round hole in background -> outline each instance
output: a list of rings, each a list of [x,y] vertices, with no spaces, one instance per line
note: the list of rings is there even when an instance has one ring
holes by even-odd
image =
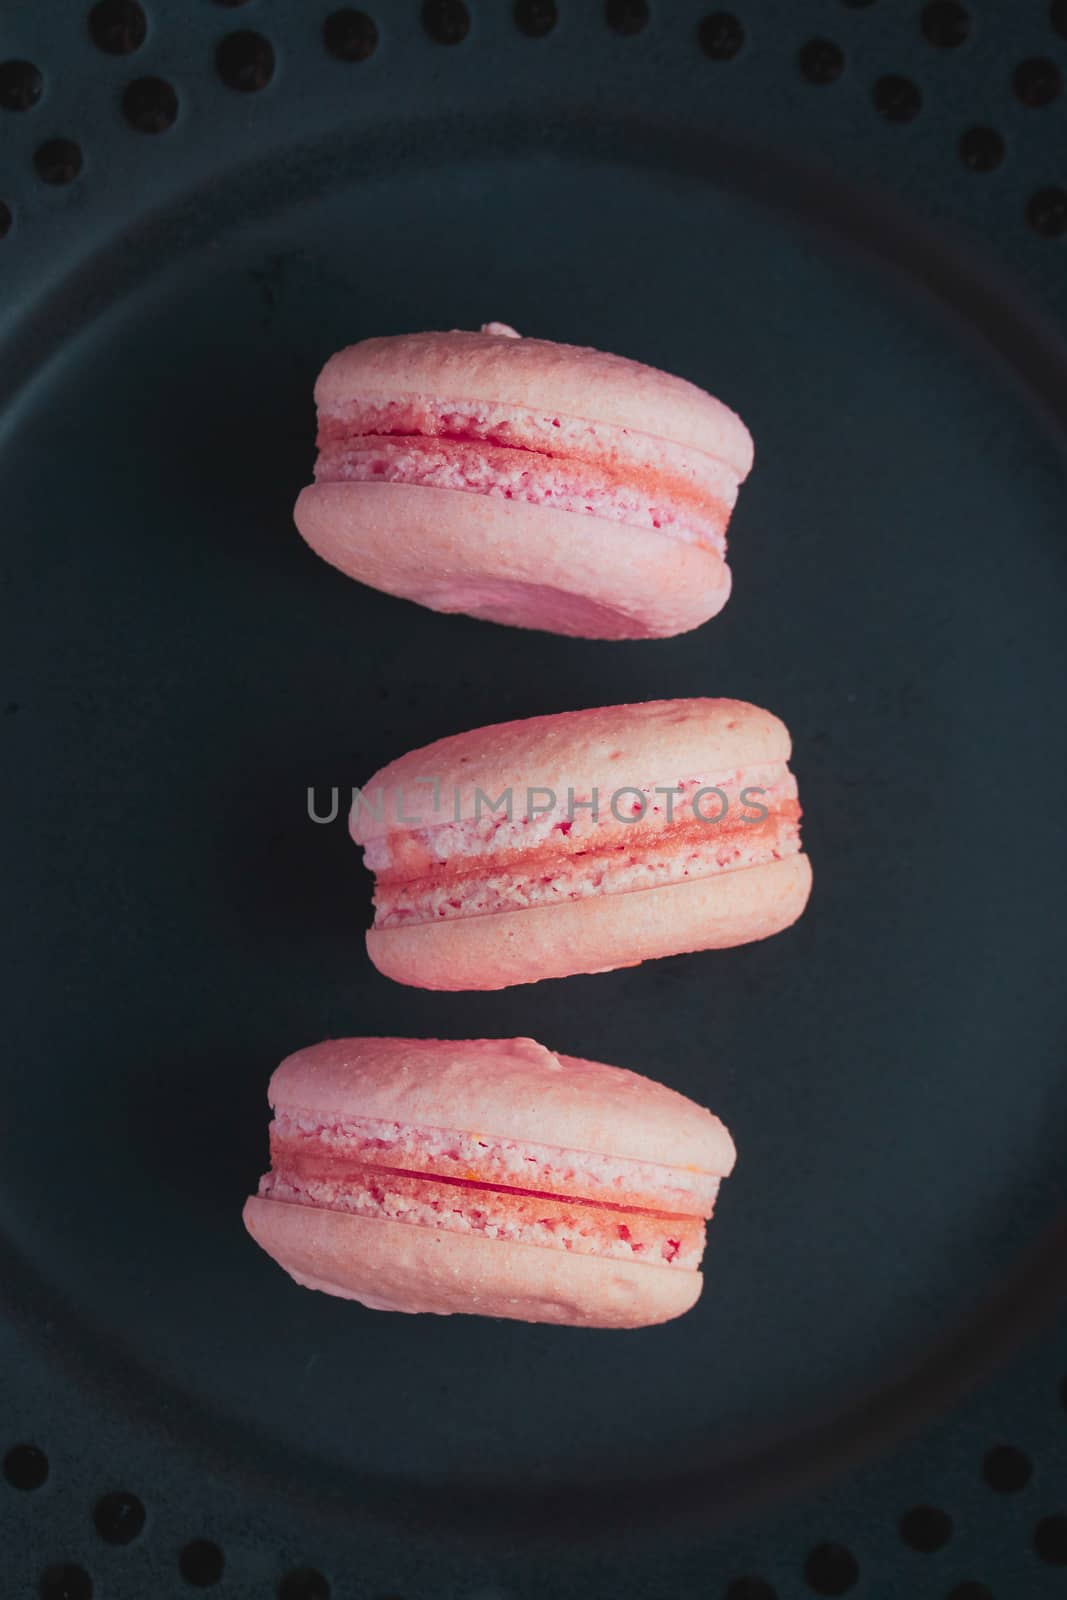
[[[300,1568],[290,1572],[283,1577],[278,1588],[278,1600],[329,1600],[330,1586],[324,1575],[312,1568]]]
[[[49,1465],[47,1457],[41,1449],[31,1444],[21,1444],[13,1447],[5,1454],[3,1465],[4,1476],[10,1485],[24,1491],[32,1491],[42,1486],[49,1474]],[[0,205],[0,232],[4,232],[2,214],[7,208]]]
[[[13,215],[8,205],[4,202],[0,200],[0,240],[10,231],[13,221]]]
[[[990,1488],[999,1493],[1012,1494],[1020,1492],[1031,1480],[1033,1473],[1032,1463],[1026,1454],[1013,1446],[1004,1445],[992,1448],[983,1459],[983,1478]]]
[[[438,43],[449,45],[461,43],[468,36],[470,25],[470,15],[464,0],[424,0],[421,16],[423,28]]]
[[[903,1542],[915,1551],[929,1554],[940,1550],[948,1544],[952,1536],[953,1527],[951,1518],[942,1509],[931,1506],[921,1505],[912,1508],[901,1516],[898,1525],[898,1531]]]
[[[728,11],[708,14],[701,22],[698,31],[699,43],[705,55],[714,60],[723,61],[732,59],[742,50],[745,40],[745,30],[739,18]]]
[[[835,42],[822,38],[812,38],[799,49],[797,59],[799,68],[806,80],[814,84],[825,84],[835,81],[841,74],[844,68],[844,53]]]
[[[958,148],[961,160],[973,172],[986,172],[994,170],[1003,160],[1005,149],[1004,139],[996,130],[985,126],[976,126],[967,130],[961,135]]]
[[[73,181],[82,170],[83,159],[81,150],[77,143],[67,138],[55,138],[44,142],[36,151],[33,158],[35,170],[42,181],[55,186],[65,185]]]
[[[806,1561],[804,1571],[805,1581],[810,1589],[820,1596],[834,1597],[846,1594],[854,1587],[859,1577],[859,1566],[852,1552],[846,1546],[828,1542],[813,1548]]]
[[[922,95],[916,83],[901,75],[889,74],[881,77],[876,81],[873,91],[873,101],[878,112],[890,122],[903,124],[914,120],[920,112],[922,104]]]
[[[1012,80],[1015,93],[1020,102],[1030,108],[1040,108],[1049,104],[1058,97],[1062,88],[1062,75],[1057,65],[1048,58],[1034,57],[1019,64],[1014,71]]]
[[[752,1576],[744,1576],[733,1581],[726,1592],[725,1600],[777,1600],[776,1591],[770,1583],[760,1577]]]
[[[639,33],[647,26],[649,19],[649,10],[646,0],[608,0],[605,9],[605,18],[609,26],[618,33],[629,36]]]
[[[243,30],[226,36],[219,44],[216,51],[216,68],[225,85],[237,91],[249,93],[261,91],[270,81],[274,73],[275,55],[270,41],[260,34],[250,30]]]
[[[374,52],[378,43],[378,32],[376,22],[366,13],[358,10],[345,8],[331,13],[323,23],[323,41],[327,52],[337,60],[348,62],[366,61]]]
[[[994,1600],[993,1592],[986,1584],[973,1580],[967,1580],[951,1588],[945,1600]]]
[[[1067,1515],[1057,1514],[1043,1518],[1036,1526],[1033,1539],[1034,1547],[1040,1559],[1050,1565],[1063,1566],[1067,1565]]]
[[[31,109],[40,99],[43,87],[43,79],[39,68],[33,63],[26,60],[12,59],[0,63],[0,105],[3,109],[22,112]]]
[[[174,124],[178,113],[178,97],[175,90],[166,80],[155,77],[147,77],[133,81],[125,90],[122,103],[124,115],[131,126],[142,132],[155,134],[165,131]]]
[[[41,1575],[38,1586],[39,1600],[91,1600],[93,1589],[91,1578],[86,1570],[78,1564],[61,1562],[50,1565]]]
[[[514,21],[520,32],[528,37],[535,38],[544,37],[554,29],[558,21],[558,10],[555,0],[515,0],[513,11]]]
[[[1031,197],[1027,205],[1027,218],[1032,228],[1044,237],[1062,237],[1067,231],[1067,189],[1052,184],[1036,191]]]
[[[971,29],[971,18],[966,8],[955,0],[932,0],[924,8],[921,14],[921,27],[925,38],[932,44],[940,48],[954,48],[963,44],[969,36]]]
[[[106,1543],[119,1546],[130,1544],[142,1531],[146,1517],[144,1505],[137,1496],[125,1491],[114,1491],[103,1496],[98,1502],[94,1510],[94,1523],[98,1534]]]
[[[146,15],[137,0],[100,0],[90,11],[88,20],[90,36],[94,44],[105,53],[122,56],[135,52],[144,42],[147,31]]]
[[[219,1582],[222,1576],[225,1564],[224,1555],[220,1547],[211,1540],[197,1539],[186,1544],[179,1554],[179,1571],[186,1582],[195,1587],[209,1587]]]

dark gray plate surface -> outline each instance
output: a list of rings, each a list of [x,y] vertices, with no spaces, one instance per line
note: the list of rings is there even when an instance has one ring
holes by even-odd
[[[85,1370],[147,1414],[166,1403],[213,1454],[326,1498],[462,1522],[469,1487],[491,1487],[497,1509],[599,1505],[631,1519],[827,1465],[940,1404],[1038,1304],[1015,1277],[1062,1215],[1067,1086],[1062,1072],[1064,837],[1063,439],[1039,408],[1028,372],[993,350],[1004,330],[969,320],[917,284],[678,164],[518,155],[411,165],[233,224],[221,192],[207,240],[140,272],[110,307],[84,319],[68,294],[71,334],[2,415],[5,957],[8,971],[0,1207],[18,1301]],[[239,1207],[265,1165],[268,1072],[288,1049],[341,1033],[534,1036],[555,1048],[644,1070],[713,1107],[734,1131],[741,1156],[710,1234],[704,1299],[678,1324],[626,1336],[377,1314],[297,1290],[243,1235]],[[332,348],[376,332],[475,325],[492,317],[536,335],[596,344],[682,373],[730,401],[754,430],[758,461],[730,531],[735,594],[722,617],[678,641],[619,645],[567,641],[429,613],[350,584],[303,548],[289,518],[313,455],[312,380]],[[352,785],[402,750],[483,722],[605,703],[691,694],[747,697],[782,714],[792,731],[816,889],[802,924],[765,945],[489,995],[433,995],[389,985],[364,957],[369,883],[342,825],[308,821],[307,786]]]

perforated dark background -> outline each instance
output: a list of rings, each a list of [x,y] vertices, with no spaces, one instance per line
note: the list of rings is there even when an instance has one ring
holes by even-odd
[[[255,0],[245,4],[101,2],[9,8],[0,21],[0,399],[73,330],[136,283],[145,260],[209,236],[218,223],[207,198],[217,177],[242,172],[241,205],[263,215],[291,183],[325,186],[338,162],[360,171],[360,133],[417,143],[421,126],[451,129],[459,146],[490,125],[548,147],[577,130],[608,152],[622,116],[653,143],[688,128],[729,150],[773,149],[795,162],[809,212],[819,219],[821,174],[856,186],[856,203],[899,214],[934,241],[925,260],[932,281],[940,275],[938,237],[970,256],[982,294],[1012,300],[1015,337],[1030,341],[1035,371],[1067,322],[1067,4],[752,0],[725,10],[703,4],[521,0],[515,5],[383,0],[363,11]],[[481,1600],[549,1594],[723,1597],[730,1600],[794,1600],[813,1594],[987,1600],[1061,1594],[1067,1566],[1067,1353],[1062,1316],[956,1401],[940,1421],[865,1464],[842,1458],[831,1477],[707,1531],[670,1530],[605,1545],[545,1536],[526,1546],[412,1535],[355,1509],[306,1504],[299,1483],[257,1482],[192,1449],[166,1397],[150,1417],[131,1412],[119,1379],[108,1389],[86,1380],[89,1356],[63,1346],[63,1320],[26,1293],[14,1271],[0,1343],[3,1593],[59,1600],[213,1592],[294,1600],[450,1596]],[[1059,1292],[1046,1255],[1034,1259],[1044,1286],[1019,1300],[1054,1302]],[[107,246],[110,272],[103,282],[92,261]]]

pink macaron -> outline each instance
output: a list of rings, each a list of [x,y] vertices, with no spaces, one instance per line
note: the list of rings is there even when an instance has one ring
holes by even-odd
[[[324,1042],[288,1057],[271,1077],[271,1168],[243,1209],[246,1227],[258,1244],[301,1285],[360,1302],[374,1310],[457,1313],[596,1327],[634,1327],[666,1321],[689,1310],[701,1293],[705,1223],[736,1158],[730,1135],[717,1117],[680,1094],[628,1070],[557,1055],[529,1039],[458,1041],[359,1038]]]
[[[479,332],[441,332],[368,339],[331,357],[315,387],[319,427],[315,481],[298,498],[294,520],[315,552],[355,579],[434,609],[573,636],[615,639],[671,636],[695,627],[720,611],[730,592],[724,533],[753,456],[751,436],[734,412],[695,385],[637,362],[589,349],[521,337],[500,323],[489,323]]]
[[[726,699],[682,699],[570,712],[495,725],[438,740],[389,764],[355,792],[349,827],[375,877],[375,919],[366,941],[374,965],[394,980],[431,989],[487,989],[627,966],[655,957],[741,944],[782,931],[800,915],[808,898],[812,870],[800,846],[798,788],[788,765],[792,743],[780,719],[750,704]]]

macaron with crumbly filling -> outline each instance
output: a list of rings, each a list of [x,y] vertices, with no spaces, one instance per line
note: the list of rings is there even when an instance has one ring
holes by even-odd
[[[692,629],[718,613],[731,591],[725,544],[727,524],[754,455],[750,434],[734,412],[693,383],[617,355],[520,336],[502,323],[488,323],[478,332],[434,332],[368,339],[331,357],[317,380],[318,452],[314,483],[299,494],[295,522],[310,547],[340,570],[366,584],[441,612],[459,612],[501,623],[586,638],[631,639],[671,636]]]
[[[366,943],[375,966],[396,981],[429,989],[482,990],[633,965],[652,958],[737,945],[778,933],[798,919],[809,897],[812,868],[801,847],[798,786],[789,766],[791,739],[781,719],[754,705],[730,699],[678,699],[575,711],[498,724],[443,738],[389,763],[355,793],[349,828],[375,878],[375,918]]]
[[[484,1316],[602,1328],[630,1328],[667,1321],[689,1310],[701,1294],[705,1225],[736,1156],[730,1134],[713,1113],[659,1083],[623,1069],[557,1054],[529,1039],[456,1041],[356,1038],[325,1042],[297,1052],[279,1065],[271,1080],[270,1169],[243,1210],[251,1237],[299,1284],[383,1310]]]

